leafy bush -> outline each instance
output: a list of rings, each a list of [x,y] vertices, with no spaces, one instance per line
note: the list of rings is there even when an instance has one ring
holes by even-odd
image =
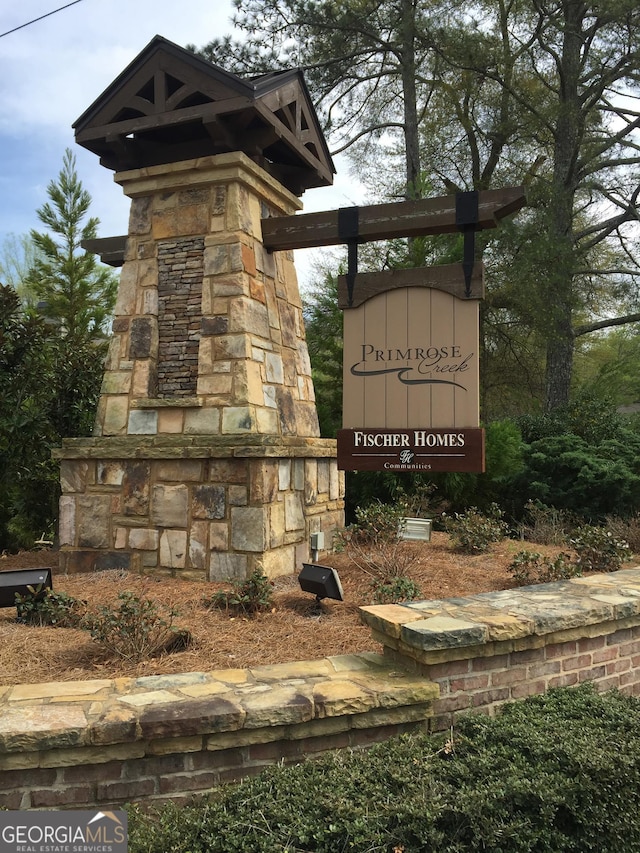
[[[516,509],[532,500],[578,516],[582,519],[602,519],[612,514],[624,517],[640,510],[640,434],[629,430],[619,431],[616,437],[603,440],[597,444],[591,444],[576,434],[563,434],[544,437],[525,447],[523,472],[510,483],[509,501]]]
[[[576,534],[569,542],[577,553],[577,563],[583,571],[613,572],[620,569],[624,561],[631,559],[630,549],[627,542],[616,537],[612,532],[601,527],[586,525],[579,528]]]
[[[169,609],[166,618],[160,614],[156,603],[149,599],[143,599],[130,592],[123,592],[118,595],[119,606],[113,607],[104,605],[85,617],[83,625],[109,655],[131,662],[136,663],[164,652],[177,651],[188,646],[190,639],[189,632],[174,627],[173,620],[179,613],[174,609]]]
[[[582,570],[580,566],[572,562],[568,554],[561,553],[553,558],[534,552],[523,550],[516,554],[508,569],[512,575],[517,585],[525,585],[552,582],[582,575]]]
[[[377,501],[369,505],[356,508],[356,521],[344,530],[337,533],[335,545],[338,550],[344,550],[352,562],[368,575],[385,585],[390,579],[407,576],[412,565],[417,561],[418,555],[416,551],[405,547],[400,537],[404,519],[408,513],[407,505],[402,501],[392,504],[385,504]]]
[[[472,507],[463,513],[457,513],[452,517],[445,517],[443,521],[445,528],[450,535],[455,548],[469,554],[487,551],[491,544],[502,540],[508,534],[508,526],[502,519],[503,515],[502,510],[495,504],[491,504],[486,514],[479,511],[476,507]]]
[[[417,584],[409,578],[402,576],[397,576],[385,582],[378,580],[374,580],[371,586],[373,593],[373,599],[376,604],[388,604],[417,599],[420,595],[420,590]]]
[[[39,587],[28,586],[29,593],[24,595],[16,594],[16,604],[18,619],[26,624],[34,626],[81,627],[86,603],[64,592],[56,592],[48,588],[42,589],[40,584]]]
[[[204,605],[210,608],[220,608],[237,614],[254,615],[259,612],[270,610],[272,606],[273,583],[257,568],[246,580],[235,583],[230,591],[219,591],[210,596],[203,599]]]
[[[220,790],[193,805],[166,805],[154,810],[129,807],[129,853],[266,853],[304,851],[308,853],[422,851],[445,853],[579,853],[590,850],[600,853],[633,853],[640,849],[640,818],[636,804],[640,793],[640,701],[614,692],[599,696],[591,686],[558,690],[507,706],[496,718],[469,714],[461,718],[452,737],[406,736],[377,745],[365,752],[340,751],[294,767],[273,766],[257,777]]]

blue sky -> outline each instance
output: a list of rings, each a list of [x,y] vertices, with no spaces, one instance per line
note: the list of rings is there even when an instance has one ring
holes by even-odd
[[[45,19],[0,38],[0,250],[9,234],[21,235],[41,226],[35,212],[46,200],[46,186],[59,173],[65,148],[71,148],[76,157],[78,174],[92,197],[91,213],[100,219],[99,235],[103,237],[126,233],[129,203],[109,170],[100,166],[97,156],[76,145],[71,125],[157,33],[183,46],[188,43],[203,44],[212,38],[232,32],[230,0],[106,0],[84,0]],[[360,186],[349,177],[344,161],[335,163],[339,173],[333,188],[309,190],[303,197],[305,211],[328,209],[363,202]],[[64,0],[25,0],[0,5],[0,34],[64,5]],[[309,260],[309,252],[297,254],[298,277]]]

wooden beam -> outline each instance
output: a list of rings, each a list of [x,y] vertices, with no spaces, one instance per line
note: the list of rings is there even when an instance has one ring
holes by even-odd
[[[458,228],[456,221],[456,194],[430,199],[390,203],[359,207],[358,242],[366,242],[378,240],[456,232]],[[262,219],[263,244],[270,251],[275,251],[336,245],[347,242],[338,229],[338,210]],[[477,229],[495,228],[500,220],[522,208],[526,203],[524,187],[517,186],[479,192]]]
[[[348,295],[347,276],[343,275],[338,276],[338,307],[342,309],[356,308],[374,296],[394,289],[417,286],[428,287],[449,293],[461,299],[482,299],[484,295],[484,265],[480,262],[476,262],[471,281],[471,292],[467,295],[462,264],[454,264],[438,265],[426,268],[399,269],[368,273],[358,273],[354,278],[353,301],[349,306]]]
[[[124,259],[127,237],[127,235],[105,238],[94,238],[81,241],[82,248],[89,252],[99,255],[102,263],[115,267],[121,267],[124,263]]]

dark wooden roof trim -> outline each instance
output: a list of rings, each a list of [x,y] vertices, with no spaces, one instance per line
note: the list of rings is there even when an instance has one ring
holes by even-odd
[[[246,81],[157,35],[73,125],[78,143],[99,155],[104,166],[117,170],[137,168],[235,150],[242,151],[269,170],[275,176],[289,176],[285,185],[298,194],[312,186],[331,185],[335,169],[301,71],[297,69],[270,73]]]

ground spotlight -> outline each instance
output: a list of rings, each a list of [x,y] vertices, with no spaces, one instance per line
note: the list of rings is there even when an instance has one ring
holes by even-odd
[[[20,570],[0,571],[0,607],[7,607],[16,606],[16,593],[22,596],[30,594],[35,595],[43,595],[44,589],[52,589],[52,572],[50,568],[37,568]]]
[[[330,598],[340,601],[344,600],[342,587],[338,574],[334,568],[312,563],[302,563],[303,567],[298,577],[299,584],[303,591],[315,594],[318,605],[325,598]]]

